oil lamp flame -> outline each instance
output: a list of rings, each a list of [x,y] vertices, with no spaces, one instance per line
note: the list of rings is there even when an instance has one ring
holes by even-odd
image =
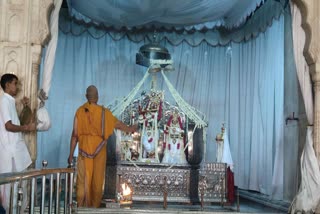
[[[125,183],[124,183],[121,185],[122,189],[122,194],[123,196],[127,196],[131,194],[131,190],[129,186]]]

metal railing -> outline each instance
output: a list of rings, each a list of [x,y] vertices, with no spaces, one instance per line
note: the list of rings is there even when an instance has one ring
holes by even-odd
[[[0,185],[10,184],[10,210],[6,213],[23,213],[27,211],[30,213],[34,213],[38,212],[38,206],[41,214],[45,212],[50,213],[71,213],[73,204],[73,182],[75,170],[74,168],[65,168],[45,169],[46,163],[43,163],[44,168],[37,170],[38,169],[21,172],[7,173],[0,174]],[[28,197],[29,203],[29,209],[27,210],[22,210],[22,205],[23,197]],[[26,188],[28,196],[23,196],[23,188]],[[64,199],[60,198],[61,193],[64,193]],[[14,194],[14,189],[17,188],[17,194]],[[28,181],[26,187],[22,183]],[[41,194],[38,194],[38,187],[41,191]],[[16,197],[17,203],[14,203],[14,197]],[[62,201],[64,206],[60,207]],[[49,190],[47,187],[48,184]],[[64,182],[64,184],[60,185]]]

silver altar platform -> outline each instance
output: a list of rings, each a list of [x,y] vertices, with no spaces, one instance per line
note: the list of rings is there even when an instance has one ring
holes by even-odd
[[[107,167],[106,181],[105,198],[115,199],[119,191],[120,184],[125,183],[130,186],[133,192],[132,197],[133,201],[178,202],[189,203],[210,202],[214,202],[223,204],[227,202],[227,166],[223,163],[209,163],[200,168],[196,166],[175,165],[170,168],[170,165],[164,164],[151,164],[121,163],[116,165]]]

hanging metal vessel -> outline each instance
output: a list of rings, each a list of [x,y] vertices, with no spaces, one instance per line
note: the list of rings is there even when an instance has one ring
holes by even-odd
[[[164,60],[171,60],[171,55],[170,55],[168,50],[164,47],[155,42],[152,42],[152,43],[141,46],[138,53],[136,55],[136,64],[142,65],[143,66],[148,67],[153,64],[155,64],[153,62],[159,60],[157,61]],[[172,63],[169,62],[167,63],[156,63],[158,64],[163,68]]]

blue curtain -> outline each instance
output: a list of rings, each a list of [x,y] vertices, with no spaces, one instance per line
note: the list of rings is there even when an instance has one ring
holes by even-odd
[[[273,25],[257,37],[244,43],[231,43],[227,46],[211,46],[204,42],[197,46],[193,47],[184,42],[175,47],[166,41],[161,42],[170,52],[174,60],[175,71],[167,74],[169,79],[184,99],[190,104],[205,114],[209,122],[207,133],[207,153],[204,161],[211,162],[215,161],[216,152],[215,135],[220,132],[221,125],[224,121],[228,130],[231,150],[235,166],[235,183],[241,188],[254,190],[281,198],[283,190],[283,143],[284,75],[284,19],[282,15],[278,20],[274,20]],[[135,43],[124,37],[120,40],[114,40],[108,33],[98,39],[94,39],[88,32],[75,36],[60,31],[55,64],[53,74],[51,91],[46,105],[51,116],[52,127],[49,131],[38,134],[38,153],[37,166],[41,167],[41,160],[46,159],[49,163],[49,167],[66,167],[69,153],[69,146],[74,114],[77,108],[86,101],[85,96],[85,89],[92,84],[98,86],[100,98],[99,103],[106,106],[114,100],[127,95],[143,76],[146,69],[135,64],[135,54],[146,41]],[[170,95],[159,74],[158,79],[158,89],[165,89],[165,95],[170,101]],[[147,90],[151,85],[144,84]]]

